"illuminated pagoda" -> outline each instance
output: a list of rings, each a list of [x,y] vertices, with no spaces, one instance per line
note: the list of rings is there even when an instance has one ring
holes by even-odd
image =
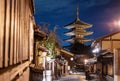
[[[63,33],[67,36],[69,36],[69,38],[64,40],[65,42],[69,42],[70,44],[70,46],[64,46],[64,47],[69,49],[70,51],[71,52],[75,54],[77,54],[84,53],[84,49],[86,53],[86,47],[88,50],[88,47],[84,45],[86,42],[89,42],[93,39],[88,39],[84,37],[92,34],[94,33],[92,32],[90,32],[85,29],[87,29],[92,27],[92,25],[84,22],[79,19],[79,10],[77,6],[76,13],[76,19],[71,23],[67,25],[65,25],[65,28],[68,29],[68,32]],[[77,48],[76,46],[77,44]]]
[[[76,15],[76,19],[71,23],[65,26],[66,29],[68,29],[68,32],[63,33],[67,36],[69,36],[69,38],[64,40],[65,41],[70,43],[70,44],[69,46],[65,46],[63,47],[68,49],[66,50],[68,50],[72,53],[74,54],[74,61],[76,68],[74,68],[78,71],[84,71],[85,67],[84,69],[84,63],[85,59],[88,59],[93,57],[92,53],[91,52],[91,48],[89,44],[88,46],[84,44],[87,42],[89,42],[93,39],[88,39],[84,37],[92,34],[93,34],[93,32],[89,32],[85,29],[91,28],[92,26],[93,25],[84,22],[79,19],[79,10],[77,6]]]
[[[85,31],[87,30],[85,29],[92,27],[92,25],[81,21],[79,18],[79,11],[78,6],[76,12],[76,17],[75,21],[74,21],[71,23],[65,26],[66,29],[69,29],[69,31],[64,33],[66,36],[70,36],[70,38],[69,39],[65,39],[65,41],[73,44],[73,43],[78,42],[82,44],[86,43],[87,42],[91,41],[91,39],[87,39],[84,37],[92,34],[94,33],[92,32]]]

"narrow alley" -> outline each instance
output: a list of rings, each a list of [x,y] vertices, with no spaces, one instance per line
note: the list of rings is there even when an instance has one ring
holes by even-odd
[[[120,0],[0,0],[0,81],[120,81],[120,4]]]

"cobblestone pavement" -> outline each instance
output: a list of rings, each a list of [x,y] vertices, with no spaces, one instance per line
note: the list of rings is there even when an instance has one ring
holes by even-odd
[[[53,80],[55,81],[100,81],[96,75],[91,75],[95,78],[91,80],[86,80],[85,77],[85,75],[83,74],[79,74],[75,75],[76,74],[72,75],[69,75],[62,77],[58,80]]]

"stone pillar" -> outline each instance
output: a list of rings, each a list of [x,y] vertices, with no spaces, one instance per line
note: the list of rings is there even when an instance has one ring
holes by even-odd
[[[115,49],[114,52],[114,81],[120,81],[120,47],[119,49]]]

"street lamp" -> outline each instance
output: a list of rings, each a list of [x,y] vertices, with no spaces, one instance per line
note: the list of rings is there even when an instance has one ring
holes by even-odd
[[[116,26],[120,26],[120,19],[115,21],[114,22],[115,27]]]
[[[94,54],[94,56],[97,56],[97,53],[99,53],[101,48],[99,43],[96,43],[96,44],[93,50],[92,51]]]
[[[86,59],[84,61],[86,65],[88,62],[88,60]]]
[[[71,57],[70,60],[73,61],[73,57]]]
[[[99,52],[99,48],[95,48],[95,50],[94,48],[92,52],[94,53],[98,53]]]

